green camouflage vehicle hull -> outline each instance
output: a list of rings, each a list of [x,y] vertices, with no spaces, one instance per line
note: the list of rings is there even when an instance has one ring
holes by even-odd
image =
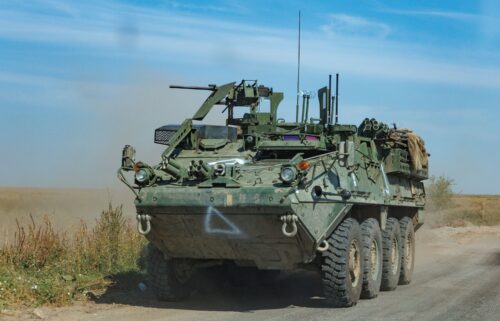
[[[320,104],[320,119],[307,121],[309,98],[303,100],[302,122],[286,123],[276,120],[277,107],[283,96],[267,87],[250,85],[244,81],[238,85],[234,83],[204,88],[213,91],[194,116],[180,125],[169,125],[158,128],[155,133],[155,142],[167,145],[159,165],[151,166],[134,160],[135,151],[129,145],[124,148],[119,178],[136,193],[138,229],[150,242],[150,273],[154,290],[160,299],[178,299],[189,294],[189,281],[197,270],[211,266],[251,267],[260,270],[290,270],[306,268],[316,270],[322,275],[327,301],[338,306],[354,305],[360,297],[373,298],[381,290],[392,290],[399,284],[410,283],[414,253],[414,233],[423,223],[422,210],[425,204],[424,180],[428,174],[427,154],[422,140],[411,131],[392,128],[373,119],[365,119],[360,126],[333,124],[333,106],[328,99],[320,99],[332,94],[326,87],[319,90]],[[215,103],[226,105],[228,116],[227,126],[193,125],[192,120],[202,120]],[[233,107],[249,107],[251,111],[240,118],[234,118]],[[257,108],[263,98],[270,100],[270,112],[262,112]],[[127,171],[135,172],[135,186],[129,183],[123,174]]]

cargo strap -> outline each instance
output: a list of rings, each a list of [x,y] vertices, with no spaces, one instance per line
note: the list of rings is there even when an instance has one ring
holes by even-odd
[[[148,235],[151,230],[151,216],[147,214],[137,214],[136,218],[138,223],[137,224],[137,229],[140,235]],[[144,230],[143,225],[145,222],[146,227]]]
[[[296,223],[297,219],[299,218],[295,215],[284,215],[280,217],[280,219],[283,223],[282,228],[282,232],[285,236],[289,237],[293,237],[297,234],[298,230]],[[292,229],[289,233],[288,228],[289,223],[292,227]]]

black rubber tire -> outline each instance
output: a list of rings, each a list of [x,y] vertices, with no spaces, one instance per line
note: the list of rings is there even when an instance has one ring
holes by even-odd
[[[363,265],[362,252],[363,248],[362,244],[361,229],[356,219],[348,218],[340,224],[328,239],[329,249],[322,253],[322,262],[321,269],[323,290],[325,298],[328,304],[337,307],[349,307],[355,305],[360,298],[362,286]],[[357,258],[352,263],[350,258]]]
[[[148,284],[159,301],[176,301],[188,298],[193,289],[192,282],[193,277],[186,281],[182,282],[178,279],[174,270],[175,259],[167,259],[159,249],[150,243],[148,246],[147,261],[147,266]]]
[[[367,218],[361,225],[363,248],[363,262],[364,266],[363,273],[363,283],[361,295],[361,299],[371,299],[377,297],[379,293],[382,279],[382,264],[383,260],[382,251],[383,248],[382,243],[382,234],[380,229],[378,220],[371,218]]]
[[[385,230],[383,232],[383,263],[382,274],[381,291],[391,291],[396,289],[399,279],[401,267],[401,235],[399,221],[395,218],[392,217],[387,219]]]
[[[411,282],[413,273],[415,257],[415,234],[413,222],[410,217],[405,217],[400,220],[401,240],[402,238],[401,247],[401,270],[399,280],[399,285],[406,285]]]

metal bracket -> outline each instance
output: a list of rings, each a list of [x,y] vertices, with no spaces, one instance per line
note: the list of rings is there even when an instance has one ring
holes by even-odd
[[[146,214],[137,214],[136,218],[137,220],[137,229],[140,235],[148,235],[151,230],[151,221],[152,217],[150,215]],[[145,226],[147,227],[143,228],[143,224],[147,225]]]
[[[296,222],[299,218],[295,215],[284,215],[280,217],[280,219],[283,223],[282,228],[282,232],[285,236],[289,237],[293,237],[297,234],[298,230]],[[288,225],[292,225],[292,230],[288,232]]]
[[[134,194],[139,201],[141,201],[142,200],[138,193],[137,192],[133,187],[127,180],[123,173],[123,168],[119,168],[117,175],[120,181],[122,181]]]
[[[324,252],[328,250],[329,248],[329,244],[327,240],[323,240],[317,248],[316,250],[319,252]]]

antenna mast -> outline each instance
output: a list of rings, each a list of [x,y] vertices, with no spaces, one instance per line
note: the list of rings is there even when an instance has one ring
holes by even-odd
[[[336,85],[335,102],[335,124],[338,124],[338,112],[339,90],[339,75],[340,74],[336,73]]]
[[[301,43],[300,45],[301,39],[301,12],[299,9],[298,22],[298,59],[297,72],[296,97],[296,123],[298,123],[299,119],[299,100],[300,80],[300,57],[301,49],[300,51]]]

